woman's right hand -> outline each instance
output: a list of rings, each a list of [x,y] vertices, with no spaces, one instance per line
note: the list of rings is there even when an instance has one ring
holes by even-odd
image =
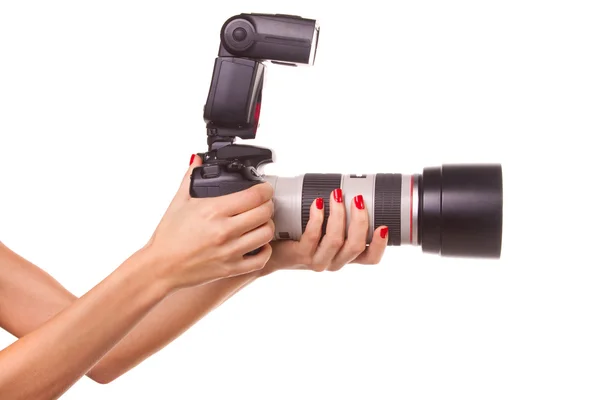
[[[269,244],[274,235],[274,224],[272,220],[274,206],[272,201],[273,189],[269,183],[259,184],[243,191],[215,198],[192,198],[189,192],[190,178],[192,170],[202,164],[200,157],[194,156],[174,198],[169,206],[150,240],[143,251],[159,264],[158,279],[164,279],[171,290],[202,284],[219,279],[230,277],[257,271],[263,268],[271,256],[271,248]],[[263,247],[257,255],[246,256],[250,251]]]

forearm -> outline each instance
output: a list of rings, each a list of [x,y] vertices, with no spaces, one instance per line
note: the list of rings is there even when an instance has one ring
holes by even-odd
[[[148,272],[152,270],[152,260],[143,253],[138,253],[124,263],[112,274],[86,294],[39,327],[0,352],[0,398],[9,400],[18,399],[56,399],[84,375],[116,344],[158,303],[168,294],[168,288],[160,286]]]
[[[121,342],[107,353],[102,359],[87,375],[99,383],[108,383],[125,373],[164,347],[182,334],[198,321],[243,288],[255,280],[259,276],[255,273],[212,282],[205,285],[181,290],[165,299],[148,314],[143,319]]]

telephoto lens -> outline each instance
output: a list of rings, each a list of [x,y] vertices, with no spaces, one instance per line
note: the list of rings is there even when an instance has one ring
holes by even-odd
[[[373,231],[382,224],[389,228],[388,246],[412,245],[421,247],[423,252],[449,257],[464,257],[497,258],[501,257],[503,208],[502,168],[500,164],[457,164],[424,168],[421,174],[378,173],[361,175],[330,173],[308,173],[293,177],[264,176],[274,188],[274,204],[275,240],[299,240],[307,225],[311,205],[316,198],[321,197],[324,201],[325,220],[322,225],[324,235],[329,211],[330,192],[341,187],[348,216],[353,196],[362,195],[369,215],[368,243],[372,239]]]

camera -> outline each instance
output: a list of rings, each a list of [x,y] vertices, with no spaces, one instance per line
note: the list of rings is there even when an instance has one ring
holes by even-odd
[[[502,165],[498,164],[454,164],[426,167],[419,173],[382,173],[368,174],[306,173],[293,177],[266,176],[260,171],[263,166],[273,162],[273,152],[267,148],[236,143],[236,139],[249,140],[256,138],[259,123],[266,62],[288,66],[314,66],[321,27],[317,20],[282,14],[241,13],[226,20],[221,28],[218,55],[215,60],[209,92],[204,108],[204,119],[206,123],[208,152],[198,154],[204,163],[192,171],[189,194],[195,198],[216,197],[244,190],[256,184],[267,182],[274,187],[274,204],[275,240],[299,240],[306,227],[311,204],[318,196],[324,199],[323,235],[327,224],[330,193],[340,187],[345,195],[345,208],[350,212],[351,198],[362,193],[369,215],[368,242],[377,226],[386,225],[389,229],[388,246],[414,245],[421,247],[423,252],[455,257],[500,258],[502,245],[503,199]]]

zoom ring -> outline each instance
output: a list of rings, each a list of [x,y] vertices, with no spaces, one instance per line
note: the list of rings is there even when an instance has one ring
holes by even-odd
[[[322,235],[325,234],[329,212],[329,203],[331,192],[341,186],[341,174],[326,174],[310,173],[304,175],[302,191],[301,217],[302,219],[302,232],[304,233],[310,214],[310,208],[315,199],[319,197],[323,198],[324,202],[324,219],[322,227]]]
[[[401,213],[402,191],[402,174],[378,173],[375,180],[375,193],[374,216],[374,229],[385,224],[389,229],[389,235],[388,246],[399,246],[401,243]]]

